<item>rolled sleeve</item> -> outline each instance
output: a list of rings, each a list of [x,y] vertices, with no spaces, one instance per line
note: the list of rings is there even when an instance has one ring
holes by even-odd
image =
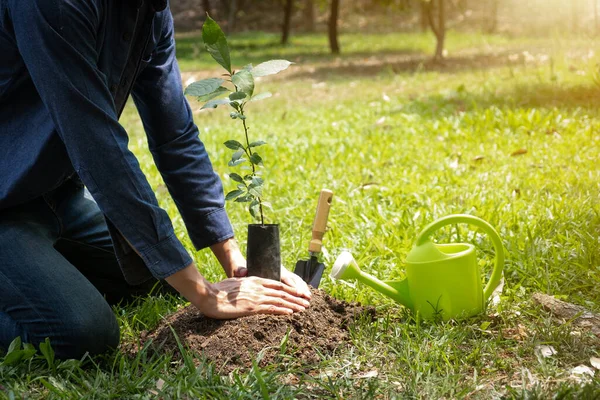
[[[173,235],[150,248],[141,251],[140,255],[149,269],[156,278],[163,279],[175,273],[191,264],[192,260],[187,252],[175,235]]]

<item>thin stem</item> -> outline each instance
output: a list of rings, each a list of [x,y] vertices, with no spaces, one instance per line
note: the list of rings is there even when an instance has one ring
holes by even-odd
[[[247,153],[250,159],[253,153],[250,146],[248,132],[248,128],[246,122],[246,118],[241,118],[243,124],[245,135]],[[259,208],[261,220],[261,225],[264,225],[264,218],[262,202],[261,198],[257,197],[259,204]],[[252,176],[255,177],[256,175],[256,171],[254,163],[250,160],[250,162],[252,169]],[[240,115],[245,117],[243,107],[243,105],[240,105]]]

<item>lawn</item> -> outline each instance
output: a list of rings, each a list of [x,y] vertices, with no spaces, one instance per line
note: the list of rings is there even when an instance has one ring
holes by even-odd
[[[592,380],[572,374],[572,369],[600,355],[600,339],[568,323],[560,324],[530,298],[541,291],[600,313],[600,156],[600,83],[595,76],[597,59],[592,41],[584,38],[513,39],[500,36],[449,35],[449,61],[444,67],[428,62],[433,40],[424,34],[342,35],[342,57],[327,55],[325,39],[318,36],[296,36],[289,47],[276,46],[276,35],[246,34],[231,38],[235,66],[283,57],[298,62],[280,76],[258,82],[257,91],[272,91],[274,97],[248,106],[248,122],[255,137],[268,141],[262,152],[265,163],[265,197],[273,206],[266,219],[281,224],[282,255],[289,269],[305,254],[319,189],[333,189],[334,196],[325,243],[325,262],[329,268],[342,249],[351,250],[362,269],[384,278],[401,278],[405,258],[421,229],[432,220],[453,213],[470,213],[489,221],[500,233],[506,250],[505,283],[500,304],[483,315],[459,322],[431,322],[415,319],[405,309],[362,285],[324,279],[321,288],[337,298],[375,305],[380,315],[376,322],[359,321],[352,329],[353,347],[323,359],[316,372],[307,375],[284,359],[271,367],[221,377],[213,364],[192,362],[200,355],[189,353],[184,363],[173,363],[167,354],[158,356],[142,352],[135,360],[118,353],[101,358],[55,362],[39,357],[11,366],[0,364],[0,398],[303,398],[541,398],[600,398],[600,370]],[[225,276],[210,251],[195,252],[148,152],[141,123],[131,103],[121,119],[131,136],[130,144],[180,236],[208,280],[217,281]],[[240,139],[239,125],[222,109],[199,112],[200,104],[190,98],[202,139],[228,191],[236,186],[227,176],[229,151],[222,143],[229,139]],[[134,341],[142,330],[154,328],[160,319],[185,303],[175,298],[152,297],[125,308],[117,308],[124,341]],[[212,75],[214,66],[198,50],[197,35],[180,37],[180,58],[185,80]],[[444,229],[435,236],[439,242],[468,241],[477,245],[484,272],[488,272],[493,249],[487,237],[462,226]],[[240,243],[244,246],[248,214],[238,203],[226,205]],[[539,346],[552,346],[557,354],[544,358]]]

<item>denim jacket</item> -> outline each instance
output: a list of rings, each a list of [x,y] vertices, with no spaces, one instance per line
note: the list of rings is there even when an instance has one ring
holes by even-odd
[[[176,236],[167,213],[159,207],[155,196],[135,157],[128,149],[128,135],[118,121],[130,93],[140,114],[155,163],[182,216],[194,246],[200,249],[234,236],[225,210],[222,185],[213,168],[192,118],[192,113],[184,96],[175,50],[172,15],[165,0],[0,0],[0,209],[27,202],[59,186],[69,178],[78,177],[87,187],[105,216],[125,278],[132,284],[140,283],[151,277],[164,278],[191,264],[191,258]]]

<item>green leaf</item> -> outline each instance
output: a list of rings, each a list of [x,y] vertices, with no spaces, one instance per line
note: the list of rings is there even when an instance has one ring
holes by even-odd
[[[252,97],[249,101],[257,101],[268,98],[272,96],[272,93],[268,92],[263,92]]]
[[[25,354],[26,353],[22,350],[13,350],[6,355],[2,363],[2,365],[6,365],[6,366],[18,364],[23,358]]]
[[[284,335],[284,336],[280,342],[280,354],[284,354],[286,352],[287,346],[287,345],[291,331],[291,328],[288,328],[286,335]]]
[[[241,91],[247,94],[247,96],[252,96],[254,89],[254,80],[253,76],[249,71],[245,70],[241,70],[237,72],[232,76],[232,83],[237,87],[238,91]]]
[[[249,202],[254,198],[251,195],[247,194],[245,196],[241,196],[235,199],[234,201],[237,202]]]
[[[201,102],[207,102],[224,94],[230,92],[230,90],[222,86],[213,92],[203,96],[200,96],[196,99]]]
[[[242,68],[243,70],[252,71],[253,67],[252,63],[246,65]]]
[[[252,185],[256,186],[260,186],[263,185],[264,181],[262,178],[258,177],[253,177],[252,180]]]
[[[219,105],[228,104],[232,102],[227,98],[228,99],[221,99],[211,100],[206,103],[201,109],[213,108],[217,108]]]
[[[265,141],[259,140],[260,141],[255,141],[249,144],[249,147],[258,147],[262,145],[267,144]]]
[[[187,95],[199,97],[211,94],[220,88],[224,80],[220,78],[210,78],[197,81],[192,83],[185,89],[184,94]]]
[[[236,161],[240,159],[244,154],[244,151],[242,150],[237,150],[232,156],[232,161]]]
[[[257,201],[256,199],[252,201],[249,206],[249,211],[251,215],[255,220],[259,220],[260,218],[260,209],[258,199]]]
[[[225,142],[224,141],[224,145],[229,148],[233,150],[243,149],[244,147],[241,143],[235,140],[229,140]]]
[[[251,157],[250,158],[250,162],[255,165],[262,165],[262,159],[257,153],[253,153]]]
[[[31,344],[29,343],[24,343],[23,348],[24,355],[23,358],[25,360],[32,358],[37,352],[36,348]]]
[[[55,353],[51,345],[49,337],[44,340],[46,341],[39,344],[39,348],[40,350],[47,362],[49,367],[54,367]]]
[[[239,174],[235,173],[230,173],[229,176],[233,181],[240,183],[244,183],[244,181],[242,177]]]
[[[231,160],[228,162],[228,166],[233,167],[237,166],[245,162],[246,160],[245,158],[241,158],[236,160]]]
[[[225,199],[227,201],[233,200],[234,199],[245,193],[245,191],[237,189],[237,190],[230,191],[226,196]]]
[[[218,24],[208,15],[202,27],[202,39],[207,50],[216,62],[225,68],[230,74],[232,73],[231,68],[230,54],[229,49],[225,35]]]
[[[262,206],[268,208],[272,210],[273,209],[271,203],[266,201],[262,201]]]
[[[17,351],[21,349],[22,342],[20,336],[18,336],[14,339],[13,339],[8,348],[7,355],[12,353],[13,351]]]
[[[276,74],[288,68],[293,63],[289,61],[285,60],[270,60],[257,65],[252,70],[252,75],[255,77],[259,77]]]
[[[237,92],[232,92],[229,96],[230,101],[241,100],[247,97],[246,93],[239,91]]]
[[[252,195],[253,197],[257,197],[257,198],[262,196],[262,186],[256,186],[252,184],[248,186],[248,193]]]

